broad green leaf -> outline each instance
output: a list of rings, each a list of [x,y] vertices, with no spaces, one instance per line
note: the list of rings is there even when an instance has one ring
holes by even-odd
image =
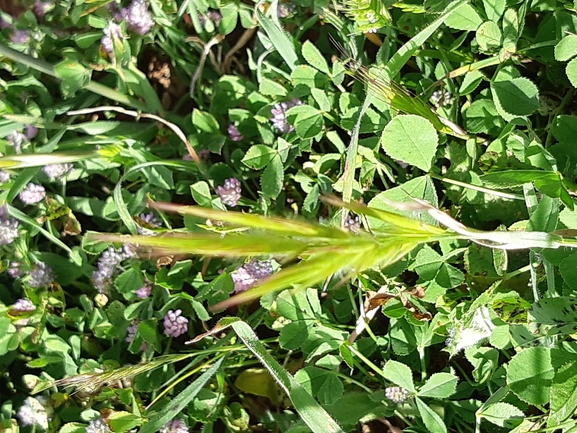
[[[445,24],[449,27],[458,30],[470,31],[474,31],[484,22],[472,6],[468,4],[463,4],[456,10],[445,20]]]
[[[413,380],[412,373],[411,369],[406,365],[394,360],[388,360],[383,369],[383,375],[389,380],[395,384],[413,393],[415,392],[415,388]]]
[[[499,366],[499,351],[495,349],[487,347],[470,347],[465,350],[465,355],[467,359],[475,368],[473,371],[473,376],[477,383],[481,384],[489,380],[493,373]]]
[[[291,74],[291,80],[292,84],[296,87],[301,86],[305,88],[309,91],[313,88],[323,88],[329,82],[329,78],[325,75],[314,68],[310,66],[306,65],[297,65]]]
[[[572,361],[560,367],[555,374],[551,388],[550,401],[550,415],[548,419],[548,427],[554,427],[559,425],[571,417],[577,409],[577,361]]]
[[[350,393],[346,393],[337,401],[333,404],[326,407],[327,411],[348,431],[355,431],[358,426],[359,421],[366,422],[380,418],[393,416],[393,411],[378,401],[383,398],[382,394],[373,395],[365,393],[355,392]]]
[[[300,349],[305,342],[309,337],[309,324],[305,321],[295,321],[297,322],[292,322],[285,325],[281,328],[279,338],[279,343],[282,348],[289,350],[295,350]]]
[[[435,129],[429,121],[419,116],[411,115],[400,115],[393,118],[385,128],[382,135],[381,140],[382,147],[389,156],[415,166],[423,170],[428,172],[431,168],[438,144],[438,137]]]
[[[242,391],[255,395],[262,396],[269,398],[273,404],[278,404],[281,398],[280,392],[280,388],[266,369],[262,368],[249,368],[242,371],[235,380],[234,385]]]
[[[482,410],[482,412],[478,412],[477,416],[501,427],[505,427],[508,421],[514,420],[519,422],[523,420],[525,416],[521,410],[511,404],[503,402],[499,402],[492,404]]]
[[[570,297],[558,297],[541,299],[534,304],[529,312],[529,317],[531,321],[538,325],[550,325],[550,329],[546,330],[548,334],[554,334],[558,333],[570,335],[577,332],[577,299]],[[577,264],[577,254],[572,254],[561,262],[560,266],[560,270],[566,283],[572,288],[576,286],[577,272],[575,267]]]
[[[503,49],[509,52],[515,52],[517,43],[519,38],[519,21],[517,13],[515,9],[510,8],[506,10],[503,19]]]
[[[487,18],[491,21],[496,22],[500,19],[504,12],[507,4],[506,0],[484,0],[483,4]]]
[[[444,422],[439,415],[428,406],[418,397],[414,400],[416,400],[417,408],[422,419],[425,425],[430,433],[447,433],[447,429]]]
[[[286,88],[280,84],[270,79],[264,77],[260,83],[259,87],[259,91],[262,95],[281,96],[285,97],[288,93]]]
[[[434,373],[420,389],[417,395],[420,397],[428,397],[440,399],[447,398],[454,394],[456,391],[458,377],[451,373]]]
[[[574,140],[577,135],[577,116],[563,115],[559,115],[555,117],[551,131],[553,135],[558,141],[562,143],[573,144]]]
[[[501,44],[501,33],[500,29],[498,25],[492,21],[486,21],[477,29],[476,34],[476,39],[479,45],[483,51],[489,51],[493,49],[498,48]]]
[[[70,422],[72,423],[67,423],[65,424],[60,428],[59,433],[85,433],[86,431],[86,424],[83,424],[75,422]]]
[[[269,164],[273,158],[277,155],[277,151],[269,146],[263,145],[255,145],[251,146],[243,158],[242,162],[249,167],[255,170],[259,170],[263,168]]]
[[[55,65],[54,70],[58,78],[61,78],[61,89],[64,100],[74,96],[77,91],[84,87],[90,82],[92,70],[90,69],[86,69],[81,63],[71,60],[66,60]]]
[[[562,62],[567,61],[576,56],[577,56],[577,35],[569,34],[564,37],[559,41],[555,47],[555,59]]]
[[[575,58],[570,61],[569,62],[566,67],[566,74],[573,87],[577,87],[577,58]]]
[[[302,49],[302,54],[304,58],[309,64],[325,74],[330,75],[331,73],[327,62],[322,54],[314,44],[308,40],[303,43]]]
[[[528,79],[523,77],[519,77],[510,80],[493,82],[491,88],[494,97],[504,111],[509,114],[515,116],[523,116],[531,114],[539,108],[539,97],[538,90],[535,84]]]
[[[323,130],[324,124],[322,113],[317,109],[308,105],[299,105],[301,106],[296,106],[288,110],[287,114],[287,118],[290,124],[294,126],[297,134],[303,139],[315,137]]]
[[[321,368],[309,366],[299,370],[295,375],[295,379],[313,396],[317,396],[322,405],[331,404],[337,401],[342,396],[344,388],[342,383],[335,373]]]
[[[114,432],[125,432],[141,424],[141,418],[128,412],[121,411],[123,412],[114,412],[108,416],[107,421],[110,426]]]
[[[140,433],[154,433],[161,429],[164,425],[177,416],[186,406],[192,400],[193,400],[218,370],[223,362],[224,358],[220,358],[205,372],[183,390],[175,397],[168,402],[165,406],[140,429]]]
[[[505,121],[500,117],[494,102],[488,99],[479,99],[475,101],[467,108],[463,112],[466,129],[472,133],[480,133],[497,134],[505,125]]]
[[[207,112],[205,112],[195,108],[192,114],[192,123],[199,129],[204,132],[209,133],[216,133],[220,130],[218,122],[214,117],[214,116]]]
[[[264,196],[272,199],[276,199],[282,190],[284,175],[284,168],[279,154],[276,154],[263,172],[261,179],[261,189]]]
[[[200,181],[191,185],[191,193],[194,199],[198,205],[207,207],[211,206],[212,197],[208,183],[204,181]]]
[[[514,393],[521,399],[529,404],[538,405],[542,405],[549,402],[551,382],[555,374],[555,370],[551,363],[551,350],[544,347],[532,347],[523,350],[515,355],[511,360],[507,369],[507,384]]]

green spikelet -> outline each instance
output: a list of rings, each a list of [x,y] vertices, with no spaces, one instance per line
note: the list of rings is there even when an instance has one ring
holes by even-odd
[[[391,23],[391,21],[389,13],[386,8],[383,1],[379,0],[345,0],[344,5],[345,14],[357,24],[357,29],[359,33],[374,33],[379,29]]]

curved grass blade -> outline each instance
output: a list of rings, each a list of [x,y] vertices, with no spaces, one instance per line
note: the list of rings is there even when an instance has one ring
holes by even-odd
[[[342,429],[309,393],[304,389],[302,385],[277,362],[267,351],[249,325],[240,319],[235,317],[228,317],[220,320],[216,326],[210,331],[197,337],[188,343],[195,343],[208,336],[220,333],[228,327],[232,327],[233,329],[246,346],[269,372],[272,377],[283,390],[291,400],[295,408],[303,420],[314,433],[345,433]]]
[[[158,431],[181,412],[199,393],[219,369],[225,357],[221,357],[216,363],[182,391],[173,399],[154,417],[140,429],[140,433],[153,433]]]

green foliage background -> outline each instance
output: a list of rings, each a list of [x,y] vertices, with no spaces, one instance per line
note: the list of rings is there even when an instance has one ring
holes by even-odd
[[[392,425],[410,432],[480,432],[577,431],[577,330],[576,183],[577,10],[573,1],[497,0],[400,2],[367,0],[256,3],[224,0],[149,1],[155,27],[142,37],[120,24],[124,37],[115,40],[110,55],[101,46],[103,31],[113,18],[108,1],[48,1],[47,15],[34,14],[32,1],[1,11],[4,27],[0,32],[0,165],[11,177],[0,185],[0,201],[20,224],[20,236],[0,251],[0,431],[14,433],[41,429],[25,425],[17,414],[28,395],[42,395],[50,413],[49,432],[84,432],[91,421],[103,418],[112,431],[157,432],[173,419],[181,419],[191,431],[349,432]],[[137,244],[139,256],[122,262],[107,293],[99,293],[90,280],[103,250],[121,243]],[[251,258],[273,259],[277,272],[259,286],[234,297],[233,271]],[[7,272],[13,262],[27,269],[42,261],[52,267],[57,280],[49,288],[33,288],[27,278],[12,279]],[[187,335],[172,339],[162,333],[166,312],[179,309],[189,320]],[[296,98],[303,102],[285,113],[294,131],[282,133],[270,122],[274,105]],[[230,177],[240,179],[243,194],[235,209],[226,209],[217,190]],[[36,205],[26,205],[17,197],[30,181],[45,186],[48,197]],[[63,180],[51,181],[41,168],[52,163],[75,164]],[[29,124],[40,130],[16,152],[12,136]],[[152,210],[161,224],[142,234],[142,214]],[[13,308],[17,299],[30,299],[36,309],[24,313]],[[359,216],[359,232],[346,230],[347,215]],[[150,281],[152,294],[142,300],[135,292]],[[14,40],[16,29],[31,32],[23,44]],[[243,138],[234,141],[227,128],[234,124]],[[129,326],[137,324],[133,342],[126,341]],[[406,397],[395,401],[393,390]]]

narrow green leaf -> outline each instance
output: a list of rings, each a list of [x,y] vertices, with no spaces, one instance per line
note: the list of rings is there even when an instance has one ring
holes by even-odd
[[[418,392],[417,396],[424,397],[428,397],[441,399],[450,397],[452,395],[456,392],[458,377],[451,373],[434,373],[427,381]]]
[[[417,396],[416,400],[417,408],[425,425],[430,433],[447,433],[447,429],[441,417],[428,406],[420,399]]]
[[[257,5],[255,8],[255,14],[260,25],[264,30],[272,43],[286,63],[288,67],[292,70],[295,68],[298,61],[298,57],[295,50],[292,42],[278,25],[274,21],[267,17],[262,13]]]

